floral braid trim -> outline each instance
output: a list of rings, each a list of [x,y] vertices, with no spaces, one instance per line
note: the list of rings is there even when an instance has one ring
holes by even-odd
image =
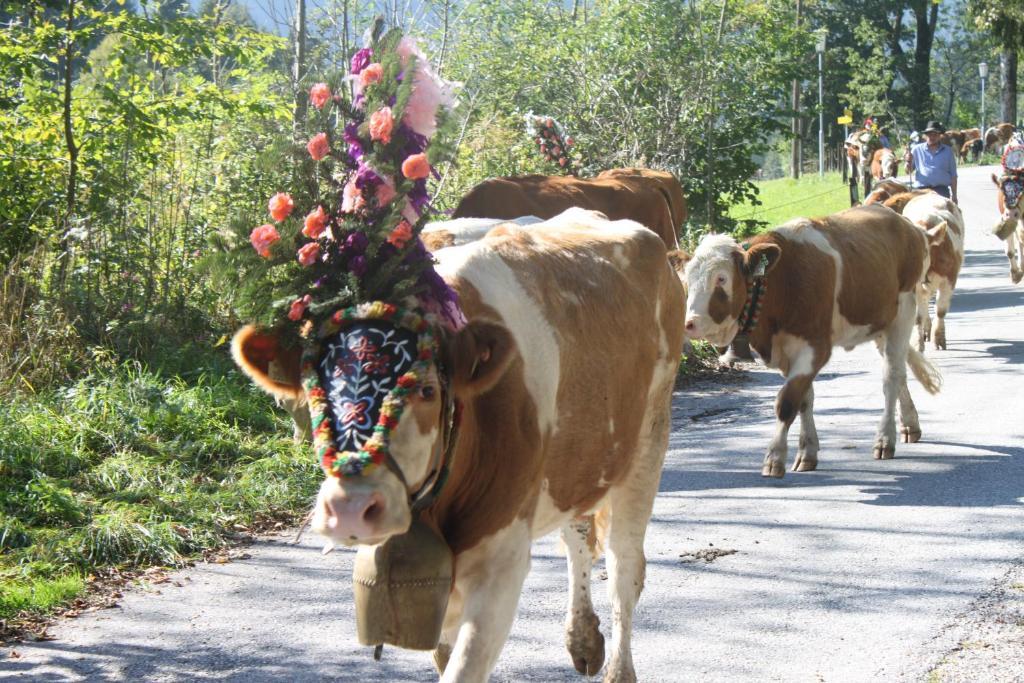
[[[424,380],[437,353],[437,343],[430,317],[425,317],[413,311],[383,302],[368,302],[337,311],[326,320],[320,328],[318,339],[339,331],[344,322],[369,319],[386,320],[417,333],[417,358],[411,369],[398,378],[396,385],[383,401],[379,418],[372,435],[358,451],[337,451],[334,436],[327,410],[327,397],[316,370],[316,364],[319,354],[319,344],[308,345],[302,357],[302,376],[312,422],[314,450],[326,474],[339,477],[368,476],[388,459],[391,432],[397,425],[406,406],[408,394]]]

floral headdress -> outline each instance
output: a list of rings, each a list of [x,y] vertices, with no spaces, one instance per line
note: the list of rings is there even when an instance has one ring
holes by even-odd
[[[569,155],[570,149],[575,143],[572,137],[566,135],[564,128],[554,117],[538,116],[530,112],[525,117],[527,133],[533,138],[543,156],[550,162],[559,166],[571,175],[577,175],[576,169]]]
[[[252,230],[249,241],[260,256],[281,265],[279,281],[294,292],[272,303],[278,325],[295,331],[303,338],[302,379],[311,410],[315,449],[325,471],[336,476],[359,476],[388,461],[388,438],[402,412],[407,394],[421,381],[438,351],[435,331],[439,324],[458,329],[464,322],[454,291],[440,278],[419,236],[430,209],[427,180],[438,175],[434,168],[451,154],[445,145],[429,144],[452,110],[454,84],[439,79],[414,41],[397,30],[382,33],[379,22],[366,44],[351,58],[350,73],[332,83],[316,83],[308,92],[315,132],[305,146],[311,161],[304,175],[311,199],[301,223],[292,217],[297,204],[291,195],[280,191],[269,200],[268,212],[277,225],[267,223]],[[367,382],[343,397],[325,389],[333,370],[324,366],[324,357],[337,363],[333,377],[357,363]],[[342,334],[345,323],[370,319],[375,327],[362,336]],[[381,338],[392,344],[392,337],[405,339],[385,354],[378,349]]]

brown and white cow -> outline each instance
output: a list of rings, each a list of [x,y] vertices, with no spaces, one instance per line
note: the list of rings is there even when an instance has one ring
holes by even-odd
[[[955,129],[948,130],[940,136],[940,141],[945,144],[951,147],[954,151],[959,152],[967,138],[967,134],[966,131]]]
[[[906,193],[907,202],[899,202],[899,208],[894,204],[905,197],[901,194],[884,204],[899,211],[906,218],[926,231],[945,226],[944,238],[930,244],[929,265],[925,278],[918,288],[917,322],[918,330],[918,350],[923,352],[926,340],[933,340],[936,349],[946,350],[945,319],[964,257],[965,225],[962,212],[956,204],[931,190],[920,193]],[[935,296],[937,321],[933,336],[929,305]]]
[[[590,599],[590,575],[598,536],[608,551],[608,586],[613,616],[611,654],[604,679],[611,681],[636,681],[631,653],[632,615],[645,579],[644,536],[658,486],[670,428],[671,393],[683,339],[684,299],[680,282],[667,264],[665,245],[653,232],[631,221],[609,222],[575,211],[571,216],[524,228],[506,223],[478,241],[436,252],[439,273],[457,290],[468,324],[458,332],[444,333],[441,354],[463,413],[446,485],[424,514],[426,522],[440,531],[455,555],[454,585],[435,659],[444,681],[486,681],[508,636],[530,560],[531,540],[560,528],[567,550],[571,596],[566,629],[567,646],[577,670],[592,675],[601,669],[605,646]],[[409,488],[389,469],[382,466],[366,477],[324,479],[316,503],[313,527],[333,541],[347,545],[379,543],[410,526],[409,492],[428,476],[432,452],[442,438],[439,375],[432,367],[428,382],[417,389],[392,434],[391,452]],[[273,385],[265,377],[266,348],[285,353],[264,334],[247,327],[234,338],[236,360],[255,380],[275,393],[298,393],[298,379]]]
[[[875,180],[880,181],[894,178],[898,175],[899,161],[893,150],[884,147],[875,151],[871,163],[871,172],[872,176]]]
[[[813,379],[829,359],[835,345],[848,349],[873,340],[883,355],[885,408],[874,443],[874,458],[893,458],[896,444],[895,405],[898,397],[904,442],[915,442],[921,437],[920,422],[906,383],[906,363],[929,392],[937,392],[940,380],[936,369],[908,344],[916,313],[916,289],[928,267],[928,241],[941,238],[940,229],[930,236],[886,207],[858,207],[820,219],[798,219],[754,238],[742,247],[729,235],[708,235],[701,241],[686,269],[688,292],[686,331],[689,338],[704,338],[717,345],[727,345],[739,331],[746,330],[752,346],[770,367],[778,368],[786,379],[775,404],[778,427],[766,453],[762,476],[784,477],[789,429],[798,413],[801,419],[801,433],[794,471],[809,471],[817,468],[819,442],[813,418]]]
[[[870,193],[872,181],[871,167],[875,152],[881,148],[881,141],[868,130],[858,130],[850,133],[844,144],[847,152],[847,163],[849,177],[854,185],[862,185],[864,197]]]
[[[978,162],[982,153],[984,144],[980,138],[968,138],[962,145],[959,151],[959,162],[966,163],[969,159],[973,162]]]
[[[1016,128],[1012,123],[1003,122],[987,129],[984,138],[985,151],[1001,153],[1003,148],[1012,138]]]
[[[530,215],[548,220],[573,206],[602,212],[611,220],[627,219],[636,221],[656,232],[663,240],[668,250],[678,247],[678,231],[688,215],[681,185],[671,173],[646,169],[626,168],[606,170],[590,180],[568,176],[529,175],[485,180],[472,188],[459,203],[452,214],[453,218],[491,218],[512,219]]]
[[[882,203],[892,197],[909,191],[909,186],[890,178],[882,181],[874,187],[864,200],[863,205],[868,206],[874,204]]]
[[[998,176],[993,174],[992,179],[998,190],[998,209],[1001,217],[991,232],[1006,242],[1006,253],[1009,263],[1012,283],[1019,283],[1024,275],[1024,214],[1022,216],[1021,197],[1024,192],[1024,177],[1015,175],[1006,175]]]

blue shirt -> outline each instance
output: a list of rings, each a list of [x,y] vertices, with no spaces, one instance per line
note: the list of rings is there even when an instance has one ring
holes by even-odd
[[[927,141],[911,146],[911,154],[914,176],[913,186],[917,188],[937,186],[946,187],[950,186],[957,175],[956,160],[951,148],[947,145],[940,143],[938,150],[933,153],[928,147]]]

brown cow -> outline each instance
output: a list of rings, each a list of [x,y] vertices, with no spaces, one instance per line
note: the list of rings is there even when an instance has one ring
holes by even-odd
[[[992,233],[1006,242],[1006,255],[1009,262],[1012,283],[1019,283],[1024,275],[1024,214],[1022,216],[1021,197],[1024,192],[1024,176],[1007,174],[1000,176],[993,174],[992,179],[998,190],[998,206],[1000,218]]]
[[[936,369],[908,343],[916,314],[916,289],[928,267],[928,244],[941,238],[941,228],[929,235],[883,206],[858,207],[821,219],[798,219],[751,239],[744,249],[731,236],[706,235],[687,266],[688,295],[686,329],[689,338],[704,338],[717,345],[727,345],[738,332],[747,332],[751,345],[768,365],[779,369],[786,379],[776,401],[777,429],[766,454],[762,476],[784,477],[789,429],[798,413],[801,418],[801,434],[794,472],[816,469],[819,443],[813,419],[813,381],[837,345],[848,349],[873,340],[883,355],[885,410],[874,443],[874,458],[893,458],[896,444],[895,403],[899,399],[903,441],[914,442],[921,437],[918,416],[906,384],[906,363],[930,393],[938,390],[940,379]]]
[[[909,191],[909,186],[892,179],[886,179],[875,186],[862,203],[866,206],[878,203],[883,203],[891,197]]]
[[[684,299],[681,284],[668,265],[664,244],[653,232],[631,221],[606,222],[583,212],[528,228],[506,224],[473,243],[436,252],[439,273],[457,290],[468,324],[457,332],[439,331],[443,374],[432,364],[426,380],[415,389],[390,438],[394,469],[380,466],[366,476],[326,477],[316,503],[313,527],[331,540],[348,545],[378,543],[410,527],[409,493],[430,477],[432,455],[443,441],[442,400],[449,388],[462,405],[461,422],[452,450],[450,473],[438,497],[424,510],[424,521],[440,531],[455,555],[454,583],[435,660],[446,681],[487,681],[510,631],[529,564],[531,540],[560,528],[567,548],[571,596],[566,629],[567,646],[577,669],[591,676],[603,666],[604,642],[590,599],[590,574],[598,536],[608,548],[608,588],[612,609],[612,650],[605,677],[609,681],[636,681],[630,645],[633,610],[642,589],[645,566],[643,541],[658,485],[669,434],[671,393],[683,339]],[[285,384],[266,378],[266,359],[286,354],[272,336],[246,327],[234,339],[235,356],[244,371],[275,394],[299,394],[298,375]],[[352,362],[322,374],[328,396],[349,386]],[[351,348],[345,327],[327,349]],[[295,357],[281,366],[296,368]]]
[[[923,352],[926,341],[933,339],[936,349],[946,350],[945,320],[964,257],[964,242],[965,226],[962,212],[955,203],[930,190],[922,192],[908,193],[907,200],[896,210],[913,223],[927,231],[945,225],[944,238],[930,246],[929,265],[924,282],[919,285],[917,313],[918,339],[918,350]],[[935,295],[937,321],[933,337],[928,304]],[[903,199],[902,194],[893,199]]]
[[[875,151],[871,163],[871,174],[874,179],[880,181],[894,178],[898,174],[899,162],[897,157],[891,149],[884,147]]]
[[[1013,123],[1003,122],[986,130],[985,137],[985,151],[989,151],[1001,153],[1003,147],[1011,140],[1016,129]]]
[[[951,129],[940,135],[940,140],[943,144],[947,144],[952,149],[959,152],[967,138],[966,132],[962,130]]]
[[[493,218],[512,219],[530,215],[548,220],[573,206],[599,211],[612,220],[627,219],[634,220],[648,227],[660,236],[669,250],[678,247],[678,232],[687,215],[685,201],[680,184],[670,173],[645,169],[612,169],[601,173],[596,178],[584,179],[568,176],[553,176],[533,175],[485,180],[472,188],[460,202],[452,214],[452,218]]]

